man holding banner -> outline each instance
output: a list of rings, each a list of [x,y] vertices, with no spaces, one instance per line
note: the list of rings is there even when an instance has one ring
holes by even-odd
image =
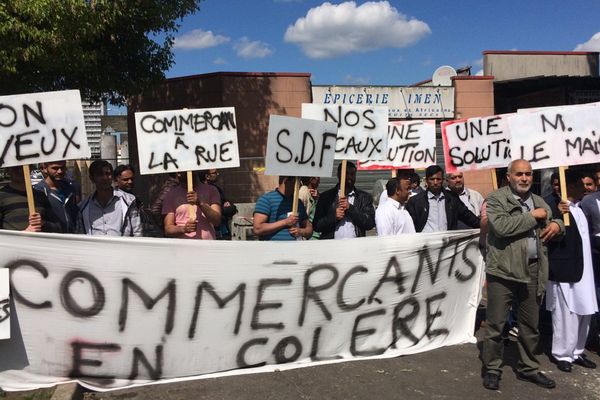
[[[221,200],[218,191],[214,186],[200,182],[194,186],[194,191],[188,192],[187,174],[183,172],[177,172],[179,185],[174,187],[166,193],[162,207],[162,212],[164,219],[165,236],[184,239],[216,240],[216,232],[214,226],[218,226],[221,221]],[[190,217],[195,214],[195,218]]]
[[[315,212],[314,221],[315,230],[321,233],[320,239],[338,239],[360,237],[366,236],[366,232],[375,226],[375,211],[373,206],[372,197],[366,192],[359,189],[355,188],[356,174],[356,166],[351,162],[347,162],[345,189],[344,197],[339,197],[340,186],[341,168],[342,164],[338,165],[337,173],[338,183],[335,187],[322,193],[317,203]]]
[[[25,187],[25,180],[22,167],[10,167],[8,170],[10,178],[10,182],[6,185],[0,188],[0,229],[25,231],[34,232],[62,232],[59,221],[54,214],[47,198],[41,193],[37,191],[33,191],[34,201],[36,212],[30,215],[28,209],[27,197]]]
[[[253,230],[260,240],[277,241],[281,241],[298,240],[298,238],[310,238],[313,232],[313,227],[309,219],[303,204],[300,200],[297,200],[298,211],[297,215],[293,213],[294,186],[296,181],[295,177],[285,176],[279,176],[279,186],[274,190],[264,194],[257,200],[254,212],[253,225]]]
[[[519,360],[517,374],[518,379],[529,381],[545,388],[555,388],[555,382],[539,372],[539,363],[534,354],[539,338],[538,322],[539,318],[539,307],[548,276],[548,261],[546,243],[558,235],[564,234],[564,224],[560,219],[552,219],[552,212],[543,199],[530,191],[533,179],[531,164],[525,160],[515,160],[509,164],[507,176],[510,184],[490,194],[487,200],[488,233],[487,238],[487,269],[488,295],[486,332],[483,343],[482,358],[485,369],[483,387],[492,390],[498,390],[504,347],[502,332],[512,300],[518,301],[518,338]]]

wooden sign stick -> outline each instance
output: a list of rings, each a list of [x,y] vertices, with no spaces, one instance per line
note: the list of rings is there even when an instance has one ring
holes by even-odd
[[[299,189],[299,178],[295,176],[294,185],[293,203],[292,206],[292,215],[296,216],[297,214],[298,216],[298,209]]]
[[[340,178],[340,183],[339,198],[345,198],[345,184],[346,176],[347,160],[342,160],[342,164]]]
[[[498,184],[496,172],[496,169],[492,169],[491,172],[491,176],[493,188],[494,191],[498,189]]]
[[[559,169],[559,177],[561,192],[561,199],[566,200],[567,198],[566,179],[565,174],[565,170],[569,167],[560,166]],[[566,226],[570,226],[570,218],[569,213],[564,213],[566,214],[563,214],[564,225]]]
[[[192,192],[194,191],[193,172],[191,171],[187,171],[187,190],[188,192]],[[189,204],[188,209],[189,221],[195,221],[196,219],[196,214],[195,209],[193,205]]]
[[[29,165],[22,165],[23,170],[25,187],[26,191],[29,214],[30,215],[36,213],[34,202],[32,185],[31,184],[30,170]]]

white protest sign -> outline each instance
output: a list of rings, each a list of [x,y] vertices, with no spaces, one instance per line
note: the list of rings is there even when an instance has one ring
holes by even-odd
[[[337,126],[334,122],[330,122],[272,115],[270,117],[265,166],[265,175],[331,177],[334,162]]]
[[[83,158],[89,158],[91,154],[87,140],[80,94],[78,90],[68,90],[66,91],[46,92],[18,95],[0,96],[0,167],[7,167],[61,160]]]
[[[227,374],[268,371],[369,357],[388,358],[466,342],[475,343],[473,332],[483,273],[478,230],[427,234],[410,234],[399,237],[372,237],[343,240],[286,242],[191,241],[144,238],[117,238],[0,231],[0,268],[11,268],[12,293],[19,330],[13,329],[11,339],[0,341],[0,387],[13,390],[39,387],[76,378],[90,388],[103,389],[153,382],[171,382],[194,377],[212,377]],[[52,257],[38,250],[52,248]]]
[[[499,168],[506,167],[511,160],[510,143],[510,135],[507,118],[515,114],[498,115],[442,122],[441,124],[446,173],[453,173],[478,169]]]
[[[224,108],[190,109],[135,113],[136,130],[141,174],[147,174],[219,168],[231,168],[240,166],[235,113],[233,106]]]
[[[10,338],[10,314],[9,291],[9,270],[6,268],[0,268],[0,340]]]
[[[534,169],[593,163],[598,162],[600,155],[600,118],[599,107],[592,105],[581,105],[579,106],[553,107],[530,113],[520,113],[508,119],[511,136],[511,153],[513,159],[525,159],[529,161]]]
[[[358,170],[381,170],[407,168],[423,168],[436,163],[436,143],[435,120],[410,120],[408,121],[393,121],[388,123],[388,135],[386,157],[384,161],[370,160],[360,160]]]
[[[386,156],[385,151],[387,146],[388,107],[379,106],[331,105],[302,103],[302,118],[336,122],[338,129],[335,150],[335,159],[358,160],[362,159],[377,160],[383,160]]]

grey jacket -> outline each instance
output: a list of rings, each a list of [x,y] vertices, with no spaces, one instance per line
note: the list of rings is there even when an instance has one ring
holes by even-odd
[[[531,194],[535,208],[544,208],[548,216],[545,222],[539,222],[529,213],[523,213],[520,203],[515,199],[510,187],[506,186],[490,194],[487,200],[488,231],[487,240],[487,273],[508,280],[526,283],[530,280],[528,268],[528,254],[527,250],[528,234],[534,228],[537,236],[539,270],[538,277],[538,295],[542,295],[548,278],[548,252],[546,247],[539,238],[540,233],[549,223],[554,222],[558,224],[560,228],[559,238],[564,235],[565,229],[562,220],[552,218],[552,212],[544,200],[539,195]]]
[[[120,236],[142,236],[142,228],[140,216],[135,196],[123,191],[115,189],[113,193],[120,203],[120,209],[123,211],[120,217],[120,226],[112,228],[120,232]],[[92,198],[96,194],[94,193],[82,201],[79,205],[80,210],[77,225],[76,232],[91,235],[92,233],[92,221],[90,221],[90,209],[89,204]]]

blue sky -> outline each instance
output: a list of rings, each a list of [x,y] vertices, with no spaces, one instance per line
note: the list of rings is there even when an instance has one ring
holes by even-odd
[[[200,11],[184,19],[176,36],[175,63],[167,73],[167,78],[220,71],[267,72],[311,72],[313,84],[398,85],[411,84],[428,78],[439,65],[450,65],[456,68],[471,65],[474,74],[482,69],[482,51],[491,50],[600,51],[600,0],[566,2],[553,0],[501,1],[441,1],[437,0],[328,2],[305,0],[205,0],[200,3]]]

